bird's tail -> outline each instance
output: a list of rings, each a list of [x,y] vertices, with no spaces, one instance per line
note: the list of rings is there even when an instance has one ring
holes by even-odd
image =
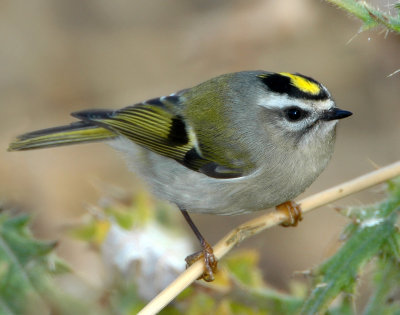
[[[45,129],[24,134],[16,138],[9,146],[8,150],[11,151],[26,150],[73,144],[97,141],[109,139],[116,137],[117,135],[110,130],[94,125],[89,122],[80,121],[69,125]]]

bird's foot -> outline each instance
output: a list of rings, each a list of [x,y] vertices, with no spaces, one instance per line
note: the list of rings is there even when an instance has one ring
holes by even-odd
[[[214,256],[212,247],[206,242],[205,241],[202,245],[202,250],[193,254],[185,258],[188,267],[189,266],[191,265],[195,262],[201,259],[205,260],[204,261],[204,271],[202,275],[199,279],[203,279],[208,282],[210,282],[214,280],[214,274],[216,273],[217,269],[217,262],[218,264],[216,257]]]
[[[288,218],[289,217],[287,221],[283,222],[281,225],[284,227],[297,226],[298,222],[302,220],[302,211],[300,205],[296,203],[293,201],[288,201],[286,202],[281,204],[275,207],[277,211],[281,211],[287,214]]]

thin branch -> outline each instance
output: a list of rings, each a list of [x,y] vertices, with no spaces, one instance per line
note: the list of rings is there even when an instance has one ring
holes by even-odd
[[[400,175],[400,161],[349,181],[299,201],[303,214],[319,207],[368,188]],[[279,224],[289,219],[286,213],[279,211],[275,211],[266,214],[240,225],[229,233],[214,246],[214,253],[218,260],[231,250],[235,246],[245,239],[266,229]],[[138,313],[140,315],[146,315],[155,314],[161,310],[177,296],[181,292],[199,277],[203,271],[203,261],[198,261],[191,266],[166,288],[161,292]]]

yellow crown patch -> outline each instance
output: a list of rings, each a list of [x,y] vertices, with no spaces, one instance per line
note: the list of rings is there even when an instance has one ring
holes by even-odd
[[[309,80],[301,76],[285,72],[281,72],[280,75],[285,76],[290,78],[291,82],[291,84],[299,90],[305,93],[313,95],[318,95],[321,91],[321,90],[320,86],[316,83]]]

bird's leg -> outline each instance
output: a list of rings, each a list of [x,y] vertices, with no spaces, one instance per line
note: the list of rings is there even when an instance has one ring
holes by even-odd
[[[181,212],[194,233],[199,241],[202,248],[202,250],[193,254],[189,256],[185,259],[188,266],[192,265],[195,262],[200,259],[204,259],[204,270],[203,274],[200,278],[204,279],[205,281],[209,282],[214,280],[214,274],[217,270],[217,260],[213,253],[213,250],[210,244],[203,237],[198,229],[193,222],[186,210],[180,207]]]
[[[297,226],[298,222],[302,220],[302,211],[300,205],[296,203],[293,201],[288,201],[286,202],[281,204],[275,207],[277,211],[281,211],[287,214],[289,218],[289,219],[281,224],[284,227]]]

